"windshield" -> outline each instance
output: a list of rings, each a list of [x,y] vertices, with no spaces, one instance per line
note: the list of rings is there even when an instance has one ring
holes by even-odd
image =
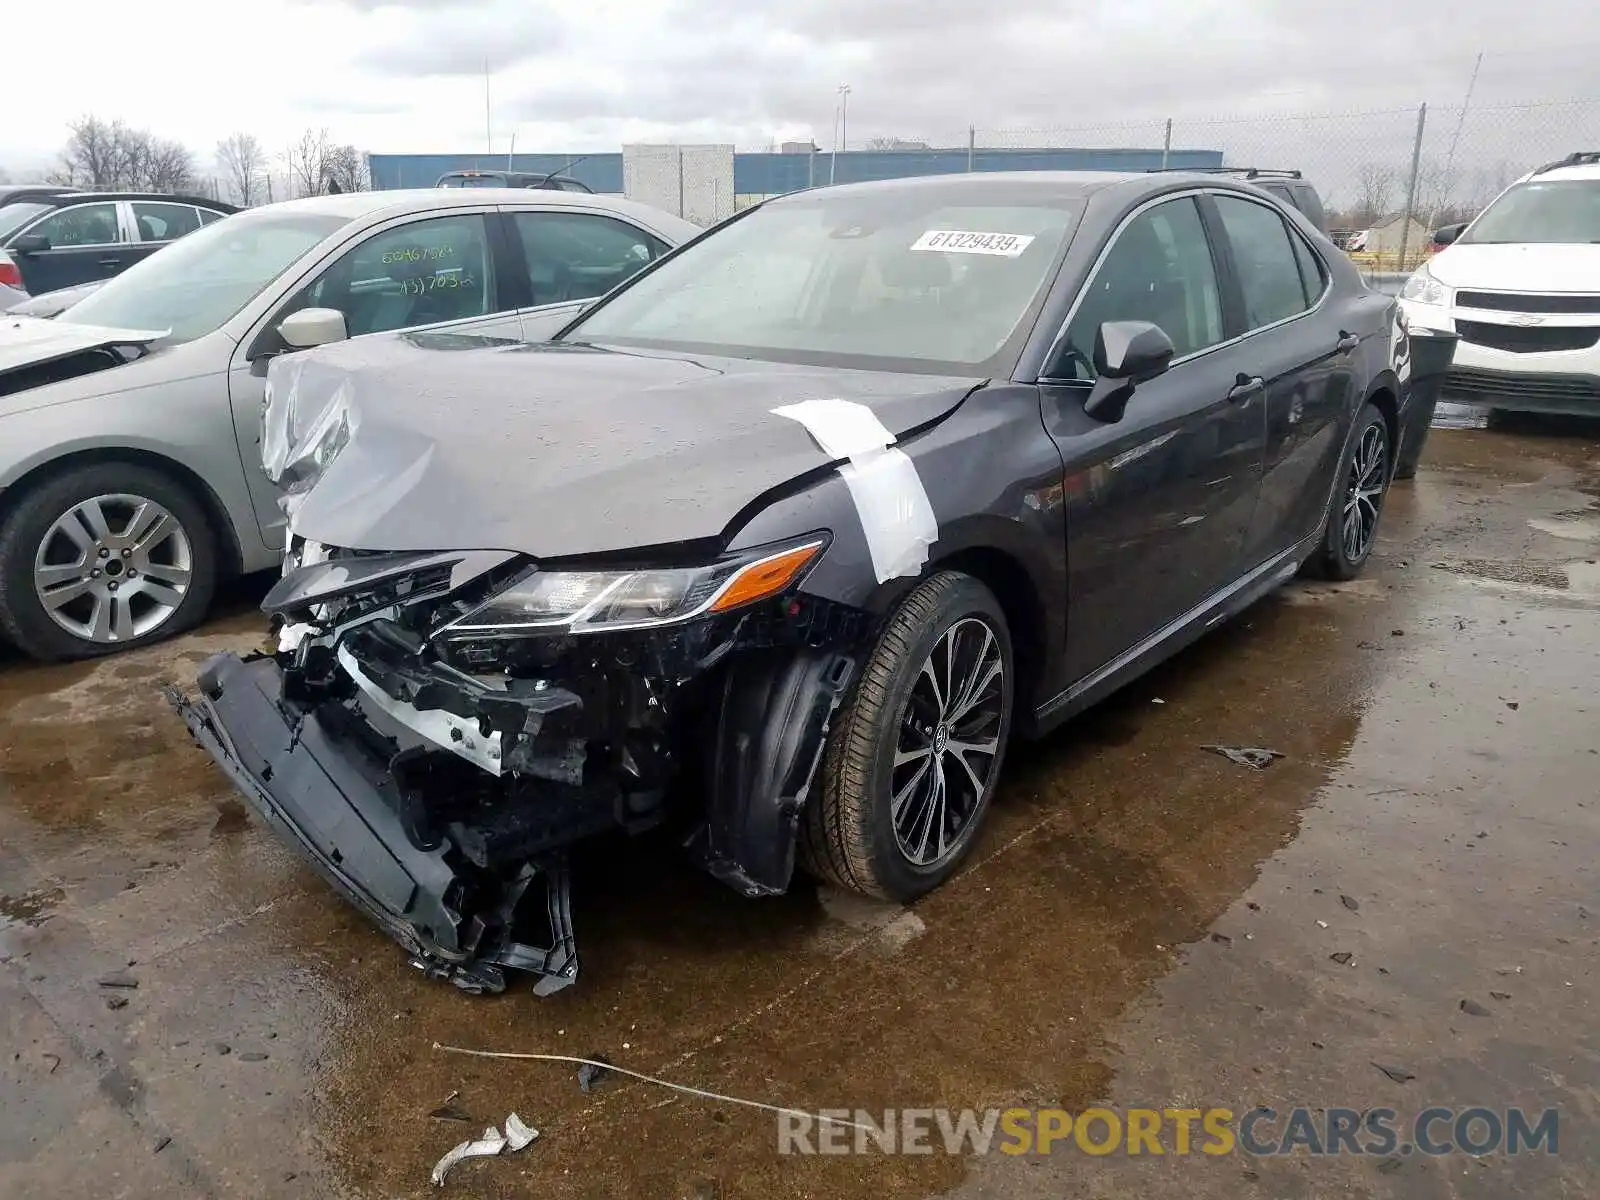
[[[133,266],[69,309],[62,317],[70,322],[145,330],[170,330],[173,341],[189,341],[214,331],[314,246],[349,222],[350,218],[326,214],[274,212],[271,208],[231,216],[187,235]]]
[[[1492,204],[1470,227],[1460,239],[1460,243],[1600,243],[1600,180],[1529,181],[1513,187]]]
[[[0,207],[0,239],[6,238],[37,216],[51,210],[52,206],[30,202],[20,202]]]
[[[1013,203],[978,203],[951,198],[962,188],[912,186],[873,193],[813,194],[768,204],[666,260],[571,327],[562,340],[809,363],[948,373],[1008,373],[1082,206],[1034,189],[1007,188]]]

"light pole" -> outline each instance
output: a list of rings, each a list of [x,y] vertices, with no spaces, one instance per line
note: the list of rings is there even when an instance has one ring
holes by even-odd
[[[847,115],[848,95],[851,89],[849,85],[840,85],[838,92],[841,102],[836,110],[835,147],[830,157],[829,184],[834,183],[836,178],[837,156],[842,145],[847,142]]]

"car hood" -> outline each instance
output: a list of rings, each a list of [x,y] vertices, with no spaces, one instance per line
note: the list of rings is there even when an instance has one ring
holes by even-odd
[[[892,441],[951,412],[982,380],[555,344],[496,346],[477,338],[413,335],[352,341],[280,358],[271,363],[262,438],[264,468],[284,489],[293,533],[324,545],[379,551],[495,549],[554,559],[717,539],[750,503],[796,477]],[[776,410],[817,401],[786,416]]]
[[[1594,293],[1600,290],[1600,245],[1558,243],[1476,244],[1454,244],[1433,257],[1428,264],[1429,272],[1441,283],[1451,288],[1523,292],[1565,292]]]
[[[56,290],[31,297],[20,295],[15,303],[5,309],[7,315],[29,316],[47,318],[56,316],[103,286],[103,280]]]
[[[0,381],[5,375],[23,368],[43,364],[101,347],[143,346],[165,337],[167,331],[134,330],[68,323],[34,317],[8,316],[0,317]],[[0,382],[0,391],[4,391],[4,383]]]

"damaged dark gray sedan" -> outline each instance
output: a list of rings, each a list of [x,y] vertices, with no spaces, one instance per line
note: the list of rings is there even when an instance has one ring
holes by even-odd
[[[765,202],[647,268],[542,346],[424,333],[329,347],[273,364],[262,440],[269,474],[286,489],[292,560],[263,606],[279,621],[277,654],[210,659],[194,699],[171,694],[190,727],[264,817],[434,975],[476,992],[502,989],[508,968],[532,972],[542,993],[577,976],[565,851],[582,838],[673,823],[705,869],[751,898],[785,891],[796,869],[875,896],[908,902],[949,878],[972,848],[995,790],[1009,737],[1040,735],[1307,567],[1348,578],[1368,559],[1407,418],[1443,368],[1413,373],[1414,348],[1394,310],[1305,220],[1244,183],[1183,175],[1017,174],[928,178],[818,190]]]

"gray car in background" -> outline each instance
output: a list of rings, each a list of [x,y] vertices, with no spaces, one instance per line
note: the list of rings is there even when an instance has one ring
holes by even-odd
[[[314,345],[421,329],[471,335],[462,342],[540,340],[562,327],[580,308],[701,230],[675,216],[617,198],[554,191],[430,189],[323,196],[265,206],[201,229],[119,275],[53,319],[0,317],[0,636],[36,659],[85,658],[169,636],[201,620],[220,578],[279,565],[285,539],[277,494],[260,469],[259,430],[269,360]]]

